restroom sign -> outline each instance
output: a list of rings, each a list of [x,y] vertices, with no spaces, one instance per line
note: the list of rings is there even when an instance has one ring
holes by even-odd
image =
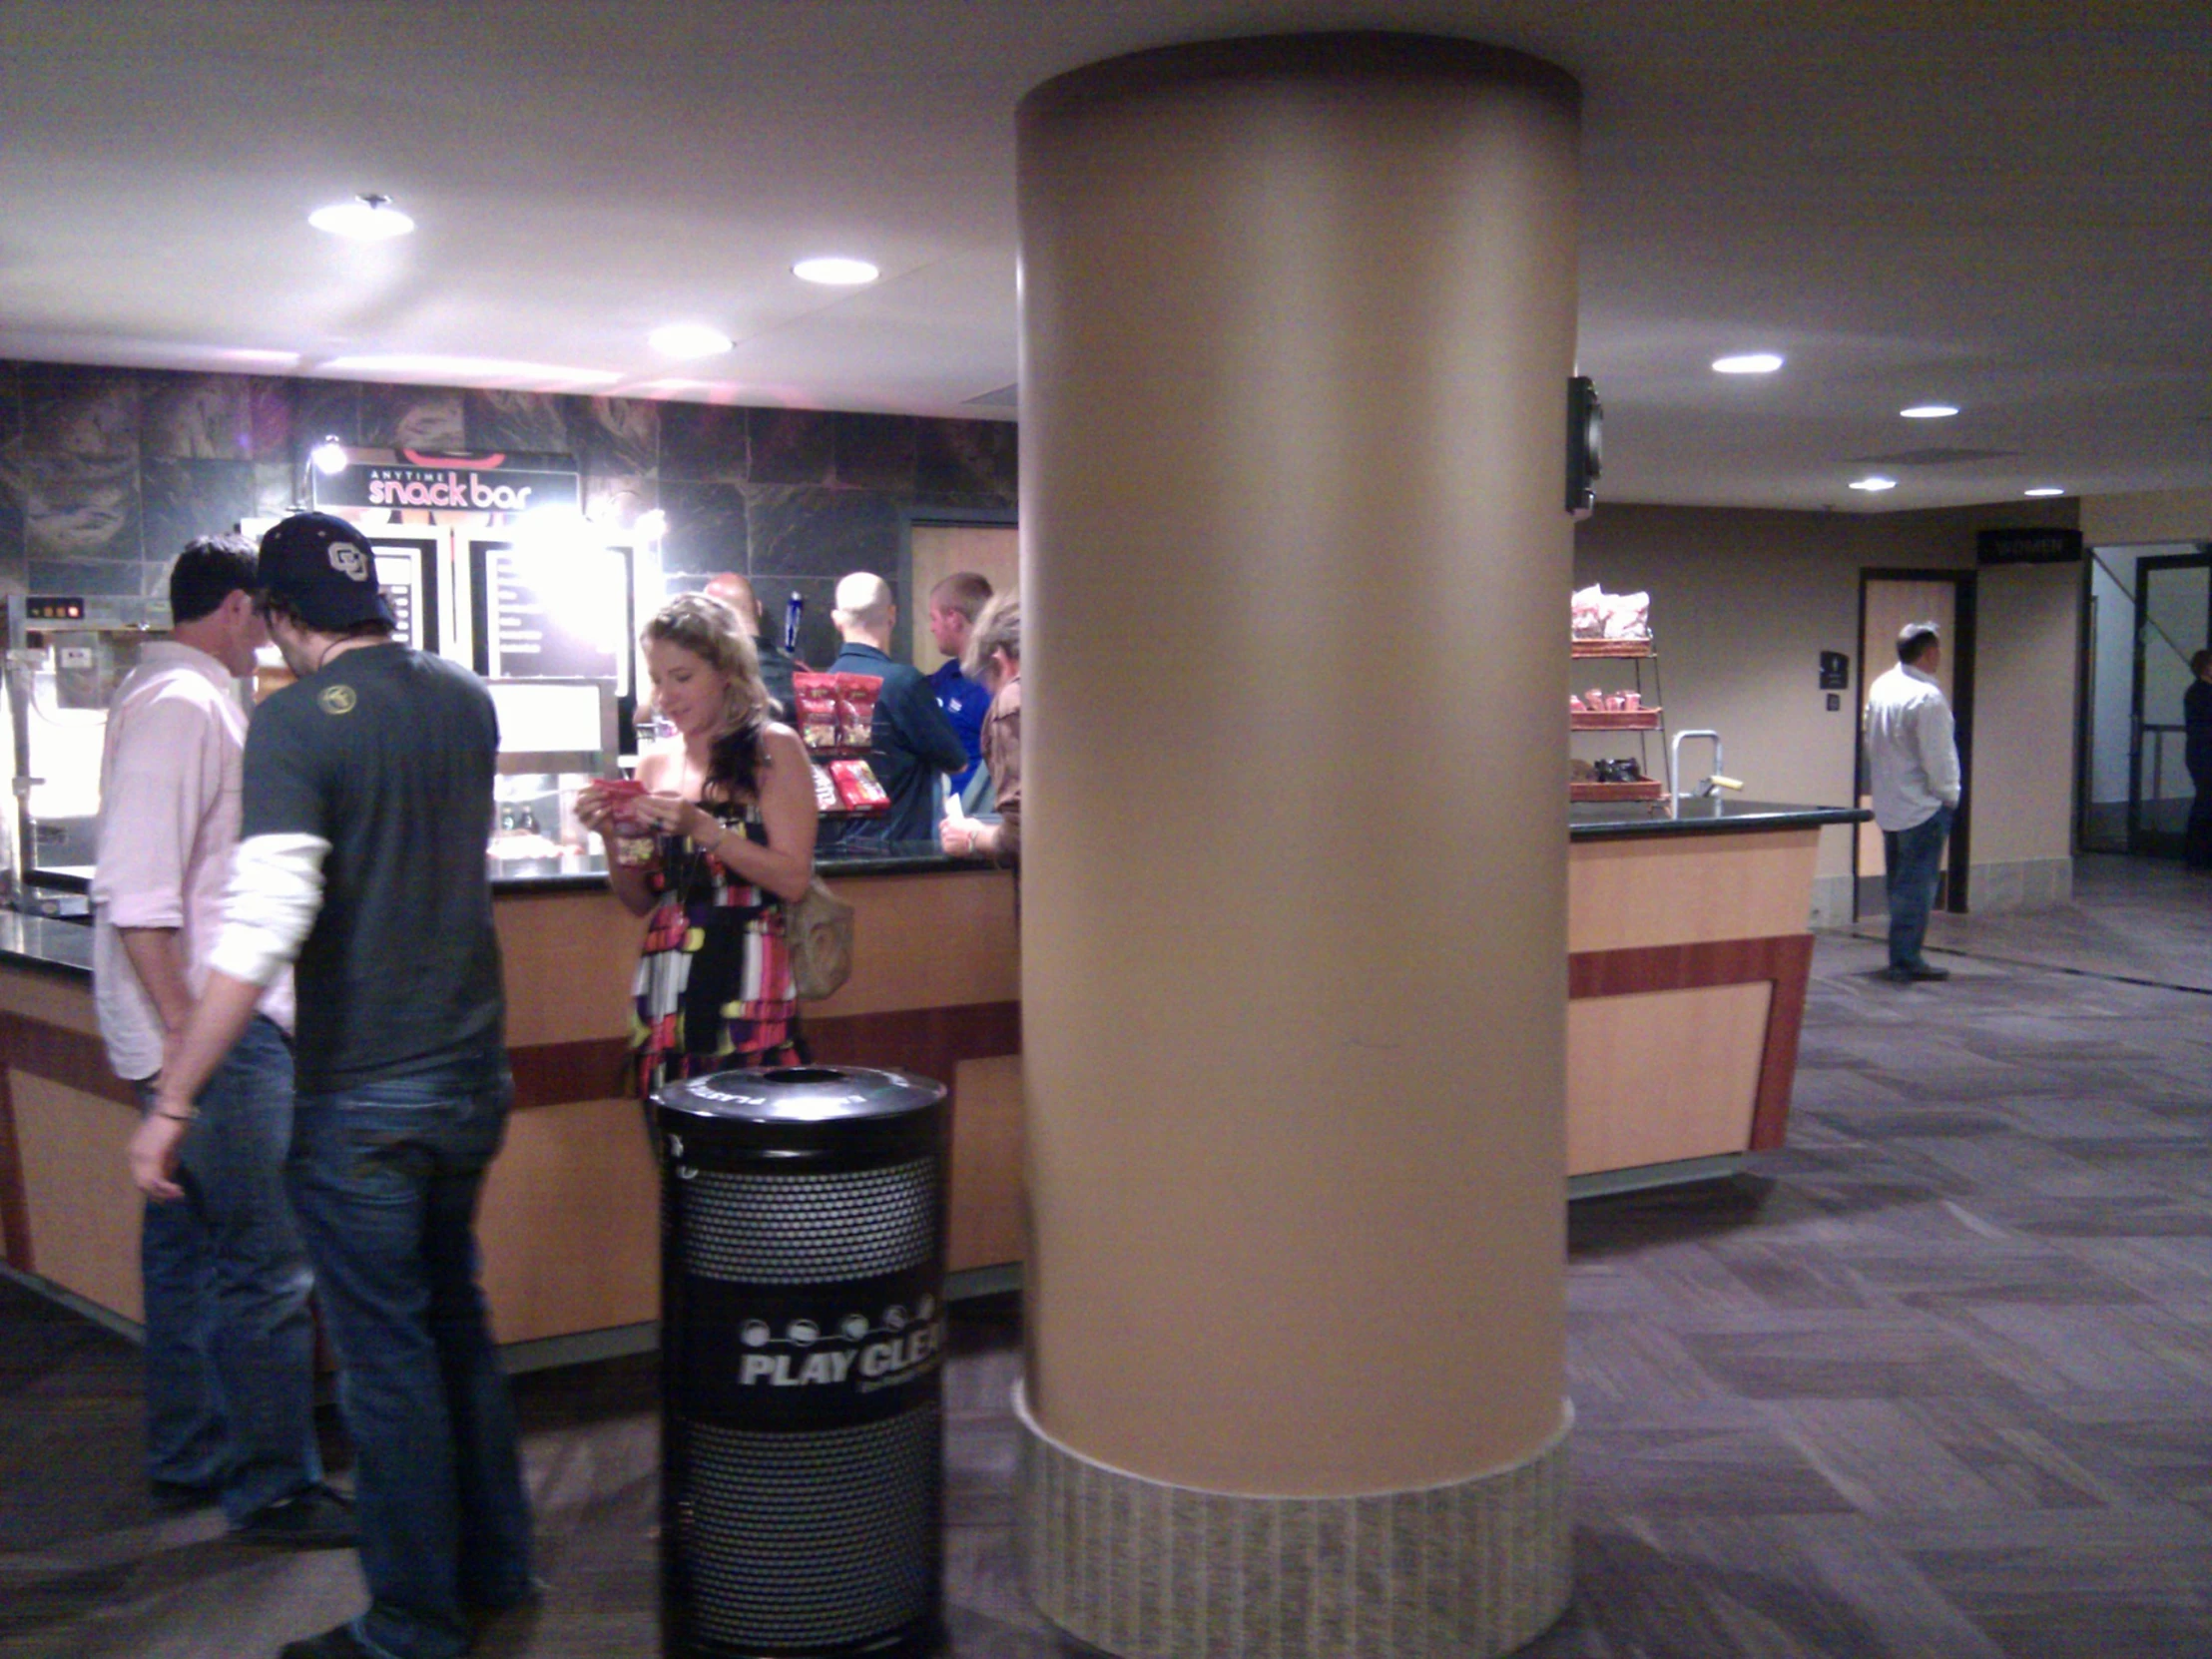
[[[572,456],[538,454],[437,454],[407,450],[373,451],[348,450],[345,467],[333,473],[313,472],[314,505],[327,510],[440,515],[431,522],[456,522],[445,515],[466,514],[475,522],[502,520],[544,508],[577,509],[581,500],[580,480]]]

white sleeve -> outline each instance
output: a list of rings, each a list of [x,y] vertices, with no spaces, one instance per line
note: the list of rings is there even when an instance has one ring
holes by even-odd
[[[210,967],[242,981],[265,986],[295,959],[321,905],[323,889],[322,864],[331,846],[325,838],[303,833],[272,833],[250,837],[238,844],[226,898],[224,926],[207,960]]]
[[[1922,761],[1931,792],[1946,806],[1955,809],[1960,801],[1961,784],[1958,758],[1954,738],[1952,717],[1946,702],[1939,697],[1930,697],[1920,711],[1918,723]]]

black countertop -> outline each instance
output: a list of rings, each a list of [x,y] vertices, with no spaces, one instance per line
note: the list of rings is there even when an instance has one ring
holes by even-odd
[[[1667,803],[1570,804],[1570,838],[1576,841],[1638,836],[1766,831],[1865,822],[1873,817],[1866,809],[1792,805],[1716,798],[1683,800],[1678,817],[1671,814]]]
[[[1866,810],[1712,799],[1682,802],[1680,817],[1669,816],[1666,804],[1571,804],[1569,837],[1575,841],[1661,835],[1764,831],[1863,822],[1873,816]],[[85,923],[0,911],[0,960],[80,979],[90,974],[93,930]],[[948,857],[931,842],[844,845],[825,852],[817,861],[817,872],[831,880],[958,869],[987,870],[993,867],[987,860]],[[501,895],[604,888],[604,860],[598,855],[569,854],[561,859],[493,861],[492,889]],[[53,885],[83,887],[64,878]]]

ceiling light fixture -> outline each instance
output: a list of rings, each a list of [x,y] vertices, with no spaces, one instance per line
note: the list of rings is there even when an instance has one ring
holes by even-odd
[[[2038,486],[2025,489],[2022,493],[2027,497],[2062,497],[2066,492],[2064,488],[2059,486]]]
[[[1785,359],[1780,355],[1771,353],[1752,353],[1720,357],[1710,364],[1714,371],[1725,374],[1763,374],[1775,372],[1784,364]]]
[[[824,285],[842,286],[864,285],[875,281],[881,274],[876,266],[863,260],[841,257],[820,257],[800,260],[792,268],[793,273],[803,280]]]
[[[309,214],[308,223],[317,230],[352,241],[379,242],[407,235],[415,230],[414,220],[391,205],[391,199],[380,193],[363,193],[348,202],[322,207]]]
[[[1900,410],[1901,417],[1912,419],[1936,419],[1954,416],[1960,412],[1956,406],[1939,403],[1930,403],[1911,406]]]
[[[1883,475],[1870,475],[1864,478],[1851,481],[1849,487],[1855,490],[1870,492],[1880,492],[1894,489],[1897,485],[1897,480]]]
[[[729,352],[733,347],[733,341],[718,329],[704,323],[680,322],[657,327],[648,335],[648,342],[653,350],[661,355],[680,360],[694,360]]]

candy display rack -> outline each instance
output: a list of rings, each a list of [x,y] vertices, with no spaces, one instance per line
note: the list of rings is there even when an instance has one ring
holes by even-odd
[[[1652,777],[1647,735],[1660,732],[1660,751],[1666,753],[1663,697],[1656,648],[1649,638],[1626,640],[1574,638],[1570,641],[1573,660],[1625,664],[1633,681],[1633,689],[1642,706],[1635,709],[1569,709],[1571,733],[1635,733],[1639,779],[1628,782],[1569,780],[1570,801],[1592,803],[1657,802],[1666,798],[1666,779]]]

